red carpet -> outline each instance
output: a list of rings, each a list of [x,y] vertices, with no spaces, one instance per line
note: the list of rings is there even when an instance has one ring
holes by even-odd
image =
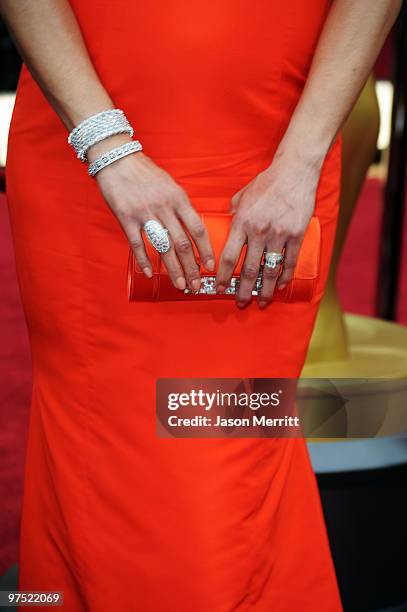
[[[0,296],[0,336],[2,340],[0,348],[0,378],[2,382],[0,390],[0,498],[2,502],[0,513],[0,575],[12,564],[17,561],[18,549],[18,528],[22,489],[23,463],[30,395],[30,357],[25,325],[17,285],[5,197],[0,194]],[[339,274],[338,284],[342,305],[346,311],[374,316],[374,302],[377,268],[377,251],[382,203],[381,198],[381,184],[375,180],[368,180],[365,185],[353,219],[342,258]],[[399,303],[398,320],[407,325],[407,274],[404,273]],[[407,218],[404,233],[405,243],[403,269],[407,271]]]
[[[0,349],[0,496],[1,503],[0,516],[0,576],[17,558],[18,526],[22,489],[22,478],[24,453],[26,438],[28,410],[30,398],[31,370],[29,350],[26,329],[15,276],[14,259],[5,198],[0,193],[0,336],[1,340]]]
[[[374,178],[366,181],[353,217],[341,261],[338,277],[338,288],[342,305],[345,311],[354,313],[375,316],[375,298],[377,274],[384,274],[385,270],[378,270],[378,246],[380,239],[380,227],[382,211],[382,183]],[[397,319],[400,323],[407,324],[407,214],[404,224],[404,243],[402,267],[402,280],[399,294]]]

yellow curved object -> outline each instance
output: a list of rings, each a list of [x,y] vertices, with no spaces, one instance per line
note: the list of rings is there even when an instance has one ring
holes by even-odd
[[[333,386],[336,393],[327,394],[330,382],[326,381],[324,392],[326,397],[322,398],[321,393],[306,392],[306,399],[309,403],[305,419],[306,434],[310,440],[327,440],[345,439],[407,434],[407,415],[405,409],[407,402],[407,327],[380,319],[349,314],[344,314],[343,319],[347,341],[347,354],[342,358],[317,362],[308,361],[304,366],[299,383],[299,390],[307,387],[309,378],[335,379]],[[338,403],[338,396],[346,399],[346,402]],[[378,380],[364,383],[365,378]],[[359,387],[357,393],[352,388],[353,384]],[[299,408],[304,410],[304,404]]]
[[[307,356],[307,363],[322,362],[346,358],[348,351],[347,328],[343,319],[343,314],[336,288],[336,275],[346,235],[358,197],[368,169],[374,158],[380,123],[380,117],[374,79],[372,75],[368,80],[342,131],[342,166],[340,211],[330,270],[324,296],[321,302]]]

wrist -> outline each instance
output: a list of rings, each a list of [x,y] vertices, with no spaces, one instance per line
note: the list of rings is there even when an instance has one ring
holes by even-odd
[[[275,154],[272,163],[269,168],[273,173],[277,166],[280,172],[294,174],[298,176],[306,177],[310,184],[318,182],[322,168],[323,163],[326,156],[326,152],[324,148],[317,148],[308,147],[306,143],[297,138],[292,138],[286,136],[280,141]]]
[[[319,122],[313,117],[305,118],[294,113],[289,125],[279,145],[279,149],[296,158],[305,166],[320,171],[330,148],[336,136],[329,127]]]
[[[314,138],[305,133],[295,132],[290,132],[286,133],[279,145],[277,152],[278,154],[290,159],[302,168],[312,171],[320,172],[331,143],[322,139]]]
[[[110,151],[115,148],[132,141],[132,138],[127,134],[118,134],[109,137],[96,144],[89,148],[87,155],[87,160],[91,163],[106,153]]]

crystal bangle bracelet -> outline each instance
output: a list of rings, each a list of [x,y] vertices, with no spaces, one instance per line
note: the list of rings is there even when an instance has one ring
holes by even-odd
[[[93,145],[97,144],[107,138],[119,134],[129,134],[131,138],[135,132],[121,109],[110,109],[89,117],[83,121],[76,127],[72,130],[68,137],[68,142],[75,150],[79,159],[85,162],[87,157],[87,152]]]
[[[101,170],[107,166],[120,159],[128,155],[142,150],[142,146],[140,142],[136,140],[125,144],[111,150],[95,160],[89,164],[88,172],[90,176],[94,176]]]

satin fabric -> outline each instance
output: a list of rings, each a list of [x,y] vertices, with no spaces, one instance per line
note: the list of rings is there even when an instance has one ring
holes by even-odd
[[[109,612],[112,608],[148,612],[223,612],[254,610],[258,612],[339,612],[341,603],[315,478],[304,439],[159,439],[155,432],[155,386],[157,377],[294,377],[300,374],[327,277],[338,212],[340,165],[340,137],[326,158],[319,185],[315,212],[321,223],[321,269],[314,298],[310,303],[276,303],[263,312],[254,303],[240,311],[232,301],[129,303],[126,292],[128,245],[123,232],[92,179],[67,144],[67,131],[24,66],[11,125],[6,179],[19,282],[32,350],[33,379],[20,550],[20,590],[63,590],[68,612]],[[147,153],[185,188],[196,210],[228,211],[231,197],[270,163],[302,91],[329,5],[326,0],[224,0],[220,2],[145,0],[71,0],[96,72],[118,107],[124,109]]]

